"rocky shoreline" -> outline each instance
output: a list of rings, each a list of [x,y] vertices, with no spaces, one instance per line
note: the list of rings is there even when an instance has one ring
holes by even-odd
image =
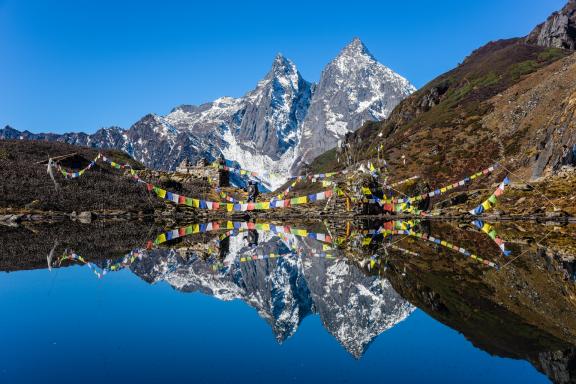
[[[548,225],[557,225],[576,224],[576,217],[569,215],[562,211],[537,213],[526,215],[491,213],[477,216],[466,214],[439,213],[427,216],[404,214],[390,215],[392,214],[365,215],[352,212],[337,212],[315,211],[293,212],[256,211],[239,213],[215,212],[204,212],[200,214],[196,211],[188,210],[178,210],[154,212],[114,210],[72,212],[48,211],[6,208],[0,210],[0,226],[15,227],[26,224],[44,224],[67,221],[89,224],[100,221],[128,221],[183,222],[199,222],[215,220],[241,220],[258,219],[291,220],[314,219],[318,220],[329,219],[364,220],[382,220],[419,219],[449,221],[467,221],[478,219],[494,222],[524,221]]]

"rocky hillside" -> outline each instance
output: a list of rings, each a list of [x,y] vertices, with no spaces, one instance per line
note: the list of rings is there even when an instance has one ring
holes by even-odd
[[[102,129],[91,135],[82,133],[52,134],[36,134],[7,127],[0,131],[0,139],[29,139],[55,141],[98,148],[113,148],[123,150],[148,167],[164,170],[174,170],[183,159],[195,161],[202,157],[213,159],[221,154],[245,168],[281,175],[288,175],[299,170],[304,163],[309,162],[317,155],[335,146],[337,141],[369,120],[379,120],[388,116],[392,109],[415,89],[407,80],[375,60],[359,39],[355,39],[324,69],[318,86],[303,79],[294,63],[280,54],[274,59],[271,69],[255,88],[239,98],[224,97],[202,105],[180,105],[165,116],[153,114],[146,115],[127,130],[116,127]],[[268,187],[277,188],[286,180],[282,176],[271,178]]]
[[[368,123],[349,137],[348,141],[359,160],[376,157],[379,149],[392,166],[397,177],[418,174],[434,181],[433,185],[459,178],[498,161],[529,178],[537,178],[554,172],[563,165],[574,164],[576,156],[576,129],[574,117],[576,86],[574,75],[576,59],[572,50],[574,1],[570,1],[564,9],[539,26],[527,38],[496,41],[476,50],[456,68],[438,77],[398,105],[387,120],[377,123]],[[336,151],[330,151],[317,158],[312,169],[326,169],[335,165]],[[557,38],[559,30],[565,31],[561,38]],[[406,166],[402,160],[402,156],[406,156]]]
[[[81,177],[67,180],[54,170],[54,175],[58,185],[58,190],[47,173],[47,158],[73,154],[59,162],[65,169],[76,170],[86,167],[98,154],[97,150],[58,142],[20,141],[2,140],[0,144],[0,206],[0,210],[11,209],[15,211],[42,212],[52,211],[66,213],[89,211],[116,211],[129,212],[136,215],[149,214],[165,207],[164,202],[148,193],[145,188],[124,175],[124,170],[116,170],[99,162]],[[199,195],[209,185],[203,180],[175,183],[170,180],[161,180],[157,178],[150,180],[173,190],[182,190],[190,194]],[[120,163],[128,163],[137,169],[144,167],[123,152],[116,150],[104,150],[104,155]]]

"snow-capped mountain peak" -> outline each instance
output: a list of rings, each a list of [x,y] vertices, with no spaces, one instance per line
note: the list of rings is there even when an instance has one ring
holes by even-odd
[[[300,155],[297,163],[308,163],[321,153],[334,147],[345,134],[358,128],[365,122],[371,120],[377,121],[386,118],[400,101],[415,91],[415,87],[404,78],[376,60],[359,38],[355,38],[324,68],[307,115],[302,127],[302,139],[300,145]]]
[[[203,157],[212,160],[221,154],[245,168],[276,176],[268,179],[267,188],[274,189],[283,184],[288,176],[296,174],[303,164],[310,162],[316,156],[333,147],[345,134],[359,128],[366,120],[380,120],[386,118],[395,106],[415,89],[408,81],[377,61],[360,39],[355,38],[325,67],[317,85],[304,80],[293,62],[281,54],[276,55],[269,69],[253,90],[238,98],[224,97],[199,105],[181,105],[174,108],[165,116],[149,113],[126,130],[115,128],[99,130],[95,134],[71,133],[62,135],[40,134],[21,134],[23,138],[54,140],[95,147],[122,149],[149,167],[172,170],[184,159],[195,161]],[[0,130],[0,137],[19,137],[19,133],[6,130],[5,134]]]
[[[342,58],[350,58],[363,57],[367,57],[371,59],[376,60],[363,42],[357,36],[349,43],[343,48],[337,56],[335,60],[338,60]]]
[[[266,78],[272,78],[276,80],[284,87],[288,87],[297,88],[299,82],[301,78],[296,66],[292,61],[285,57],[280,53],[278,53],[275,58],[273,62],[272,68]]]

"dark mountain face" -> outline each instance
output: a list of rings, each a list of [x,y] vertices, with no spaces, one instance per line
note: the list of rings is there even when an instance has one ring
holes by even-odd
[[[57,141],[62,135],[46,133],[35,134],[28,131],[19,131],[8,125],[1,129],[0,130],[0,139],[7,140],[34,140],[53,141]]]
[[[247,101],[238,131],[237,140],[244,148],[277,160],[298,142],[297,131],[307,113],[311,98],[313,86],[302,78],[293,63],[281,55],[277,55],[270,71],[263,80],[259,82],[257,88],[246,96]]]
[[[0,131],[0,138],[4,140],[17,140],[21,138],[25,133],[26,132],[21,132],[7,125],[1,130]]]

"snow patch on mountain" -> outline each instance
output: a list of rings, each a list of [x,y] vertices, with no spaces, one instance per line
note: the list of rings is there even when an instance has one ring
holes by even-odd
[[[222,154],[228,159],[233,159],[240,164],[242,168],[261,172],[262,177],[259,178],[266,183],[266,187],[271,190],[275,190],[284,184],[286,180],[285,175],[289,175],[290,170],[292,166],[296,151],[296,148],[290,148],[277,160],[273,159],[268,156],[259,154],[254,151],[247,150],[245,147],[239,144],[234,135],[229,130],[225,130],[223,135],[223,139],[226,143],[221,150]]]

